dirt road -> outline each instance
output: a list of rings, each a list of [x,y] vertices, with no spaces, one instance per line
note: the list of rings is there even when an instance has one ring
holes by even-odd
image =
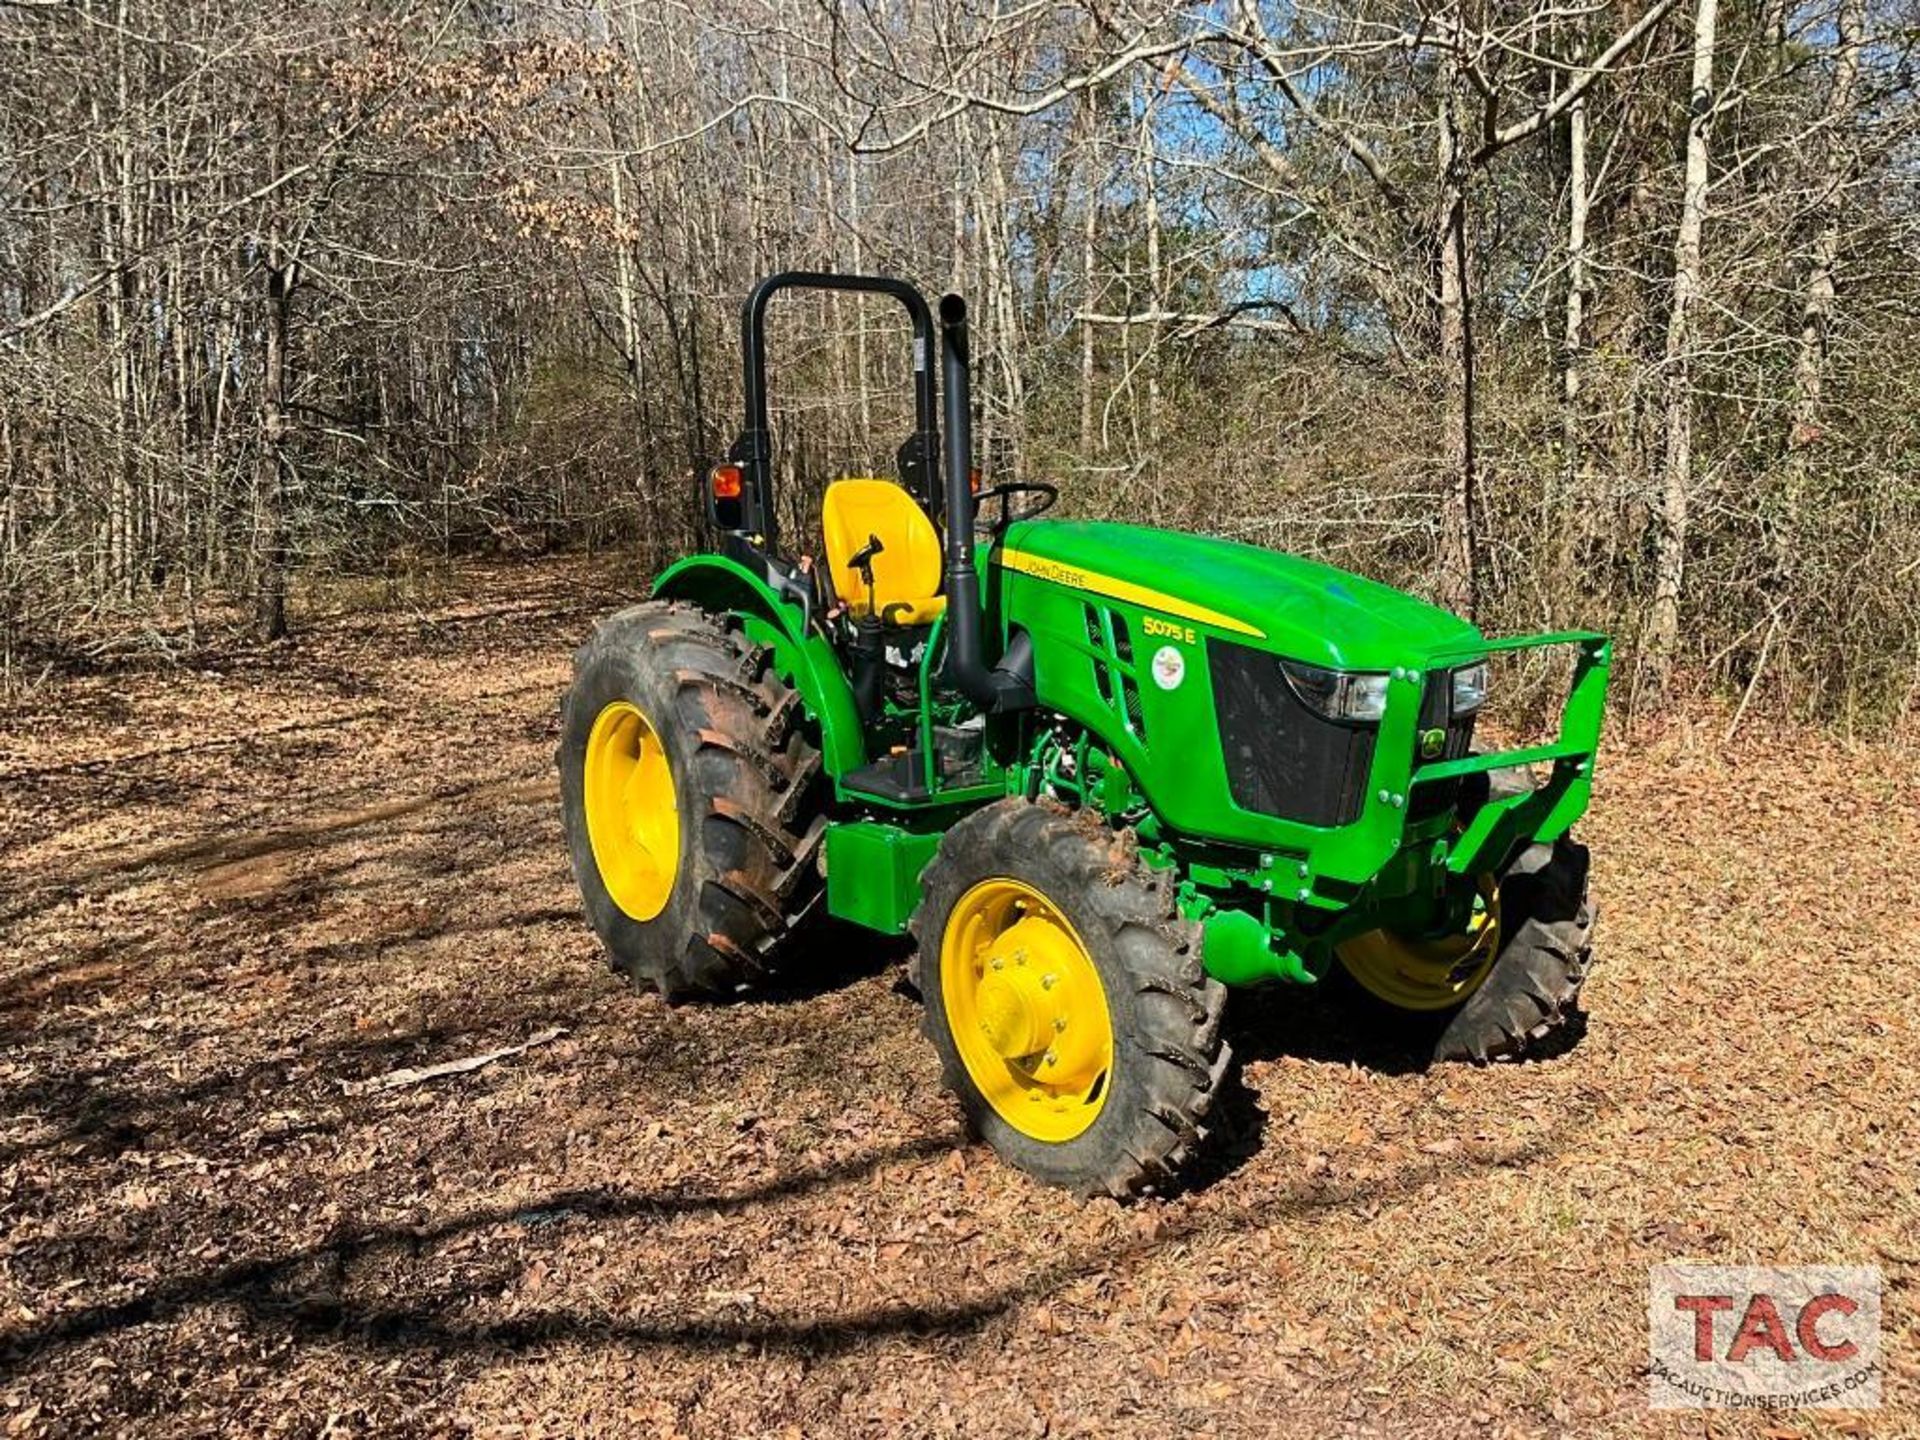
[[[1126,1208],[1046,1192],[962,1141],[892,950],[843,933],[820,939],[782,994],[727,1008],[668,1008],[611,976],[578,914],[552,802],[555,705],[573,645],[616,597],[604,568],[489,569],[431,608],[313,622],[292,652],[64,681],[0,724],[0,1432],[8,1435],[1299,1434],[1703,1433],[1644,1410],[1646,1267],[1667,1259],[1877,1263],[1888,1279],[1889,1406],[1864,1428],[1915,1433],[1920,1193],[1920,787],[1911,755],[1818,741],[1746,743],[1730,757],[1678,734],[1606,760],[1590,825],[1601,917],[1590,1032],[1569,1055],[1531,1066],[1425,1071],[1315,995],[1254,996],[1230,1020],[1244,1069],[1217,1167],[1193,1194]],[[558,1026],[566,1034],[463,1075],[361,1094],[350,1083],[516,1044]],[[1745,1415],[1715,1434],[1815,1433],[1809,1420]]]

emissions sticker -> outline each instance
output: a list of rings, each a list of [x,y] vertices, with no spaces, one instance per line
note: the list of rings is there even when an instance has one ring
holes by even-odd
[[[1172,645],[1164,645],[1156,652],[1151,663],[1151,671],[1156,684],[1163,690],[1170,691],[1178,687],[1184,679],[1185,663],[1181,652]]]

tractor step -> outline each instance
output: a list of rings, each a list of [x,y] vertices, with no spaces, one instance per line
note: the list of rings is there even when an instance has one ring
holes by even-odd
[[[923,751],[911,750],[888,756],[845,775],[843,783],[847,789],[900,802],[913,802],[930,798],[931,794],[926,784]]]
[[[928,786],[927,754],[923,748],[904,749],[844,775],[842,783],[846,789],[901,804],[913,804],[948,798],[948,792],[976,788],[985,781],[980,759],[984,732],[977,726],[937,726],[933,728],[934,755],[938,794]]]

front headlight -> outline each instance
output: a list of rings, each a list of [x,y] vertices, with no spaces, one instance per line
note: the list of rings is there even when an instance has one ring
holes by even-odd
[[[1477,711],[1485,702],[1488,692],[1488,664],[1483,661],[1452,671],[1452,713],[1457,716],[1469,715]]]
[[[1347,722],[1377,723],[1385,713],[1389,676],[1381,673],[1351,673],[1329,670],[1284,660],[1282,667],[1296,695],[1313,710],[1330,719]]]

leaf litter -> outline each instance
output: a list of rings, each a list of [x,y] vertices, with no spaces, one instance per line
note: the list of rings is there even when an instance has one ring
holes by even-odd
[[[853,931],[822,931],[778,993],[731,1006],[670,1009],[612,976],[579,915],[556,819],[550,764],[569,654],[593,621],[635,590],[602,563],[475,567],[434,615],[317,615],[297,646],[213,668],[84,675],[43,691],[0,732],[0,1427],[9,1436],[1155,1435],[1916,1434],[1915,1274],[1920,1273],[1920,782],[1911,750],[1749,730],[1725,753],[1713,718],[1610,744],[1587,823],[1601,913],[1588,1034],[1569,1053],[1529,1066],[1423,1071],[1396,1042],[1316,993],[1236,995],[1229,1025],[1245,1064],[1207,1174],[1185,1195],[1125,1208],[1043,1190],[964,1139],[899,981],[903,952]],[[1648,1415],[1644,1401],[1646,1269],[1673,1260],[1874,1262],[1888,1279],[1886,1410],[1868,1416]]]

